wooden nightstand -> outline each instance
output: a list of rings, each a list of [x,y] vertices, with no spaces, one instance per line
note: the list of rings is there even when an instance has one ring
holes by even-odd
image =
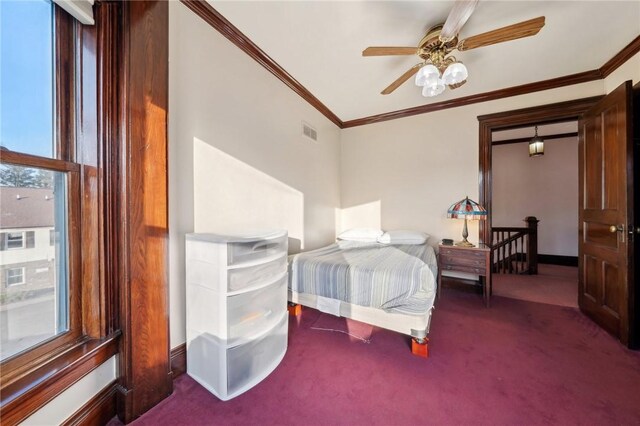
[[[486,307],[490,307],[491,285],[491,249],[482,243],[475,247],[452,246],[439,244],[438,271],[438,297],[440,295],[442,284],[442,271],[451,271],[471,273],[484,277],[483,284],[483,295]]]

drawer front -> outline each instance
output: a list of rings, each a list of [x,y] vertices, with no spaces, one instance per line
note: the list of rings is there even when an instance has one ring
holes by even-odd
[[[277,238],[248,242],[229,243],[227,249],[228,250],[227,261],[227,265],[237,265],[242,263],[258,261],[263,258],[279,254],[286,254],[288,239],[286,235],[285,236]]]
[[[487,251],[483,250],[473,249],[460,249],[441,246],[440,245],[439,254],[443,256],[461,257],[470,258],[478,258],[485,259]]]
[[[486,259],[484,256],[480,257],[472,256],[474,257],[468,256],[446,255],[441,254],[440,258],[440,262],[442,266],[451,265],[457,265],[473,267],[478,267],[485,268]]]
[[[286,310],[287,290],[287,273],[280,279],[266,287],[233,296],[227,297],[228,329],[228,345],[234,345],[237,340],[261,333],[274,327]]]
[[[450,264],[446,265],[441,265],[441,271],[448,271],[467,272],[476,274],[481,275],[486,275],[486,267],[479,267],[459,265],[453,265]]]
[[[285,251],[281,257],[269,262],[247,267],[234,269],[229,269],[227,274],[227,285],[228,291],[237,291],[245,288],[254,286],[271,281],[283,273],[287,271],[287,257]]]
[[[278,324],[274,328],[271,332],[259,339],[251,342],[230,348],[227,353],[227,380],[228,394],[231,395],[239,391],[252,383],[258,378],[264,376],[274,365],[286,350],[287,344],[288,315],[285,313]]]

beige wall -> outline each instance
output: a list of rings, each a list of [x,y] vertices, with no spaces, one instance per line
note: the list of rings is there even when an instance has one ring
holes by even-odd
[[[460,239],[463,221],[446,219],[446,210],[454,202],[467,196],[477,200],[478,194],[478,116],[493,113],[598,95],[603,93],[603,81],[595,81],[578,85],[451,109],[375,124],[347,129],[342,131],[341,184],[342,208],[357,210],[359,206],[374,202],[379,202],[379,221],[385,229],[405,228],[417,229],[432,234],[431,244],[436,244],[442,238]],[[477,240],[477,223],[470,223],[470,240]],[[371,212],[370,208],[362,221],[370,221]]]
[[[577,256],[578,234],[578,142],[577,137],[545,141],[545,155],[538,157],[528,157],[528,143],[520,143],[494,146],[492,153],[492,203],[493,213],[492,222],[493,226],[525,226],[523,219],[527,216],[535,216],[540,220],[538,234],[538,249],[540,254]]]
[[[171,347],[185,342],[184,235],[189,232],[211,232],[232,233],[236,230],[283,228],[289,230],[291,251],[314,249],[332,242],[335,235],[336,210],[340,204],[339,181],[339,129],[296,94],[182,4],[170,1],[169,97],[170,281]],[[302,120],[312,125],[318,131],[318,142],[302,137]]]

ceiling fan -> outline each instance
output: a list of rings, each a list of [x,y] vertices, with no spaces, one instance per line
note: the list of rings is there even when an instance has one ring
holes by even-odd
[[[454,57],[448,55],[456,49],[460,52],[503,42],[536,35],[545,24],[545,17],[542,16],[470,37],[458,41],[458,33],[472,14],[479,0],[457,0],[444,23],[431,27],[416,47],[368,47],[362,52],[362,56],[418,55],[423,61],[412,67],[381,92],[384,95],[390,94],[416,73],[416,85],[423,87],[422,95],[428,97],[435,96],[443,92],[446,85],[451,89],[455,89],[463,85],[466,81],[468,74],[466,67]]]

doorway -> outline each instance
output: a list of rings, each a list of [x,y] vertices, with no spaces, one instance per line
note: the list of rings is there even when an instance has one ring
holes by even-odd
[[[494,251],[494,259],[502,261],[496,263],[492,280],[494,295],[523,300],[577,308],[578,304],[578,121],[572,120],[566,122],[528,126],[506,130],[492,131],[492,245],[500,248]],[[543,141],[536,151],[530,153],[529,142],[538,135]],[[528,228],[532,221],[535,229]],[[527,239],[535,239],[530,245]]]
[[[479,137],[480,201],[489,211],[489,219],[480,224],[480,239],[491,245],[493,224],[493,202],[492,183],[493,177],[492,132],[514,129],[529,125],[558,123],[570,120],[579,120],[580,145],[579,152],[579,257],[580,261],[579,278],[579,309],[601,326],[620,338],[623,343],[631,345],[635,338],[635,289],[633,278],[632,247],[626,236],[630,232],[634,204],[632,192],[634,161],[631,146],[631,82],[627,81],[609,95],[488,115],[479,117]],[[618,318],[618,327],[610,327],[612,318]],[[608,223],[613,220],[623,225],[612,225]],[[618,233],[617,242],[610,236]],[[619,164],[628,164],[629,168],[621,168]],[[613,199],[612,194],[625,194]],[[608,246],[603,248],[603,240]]]

